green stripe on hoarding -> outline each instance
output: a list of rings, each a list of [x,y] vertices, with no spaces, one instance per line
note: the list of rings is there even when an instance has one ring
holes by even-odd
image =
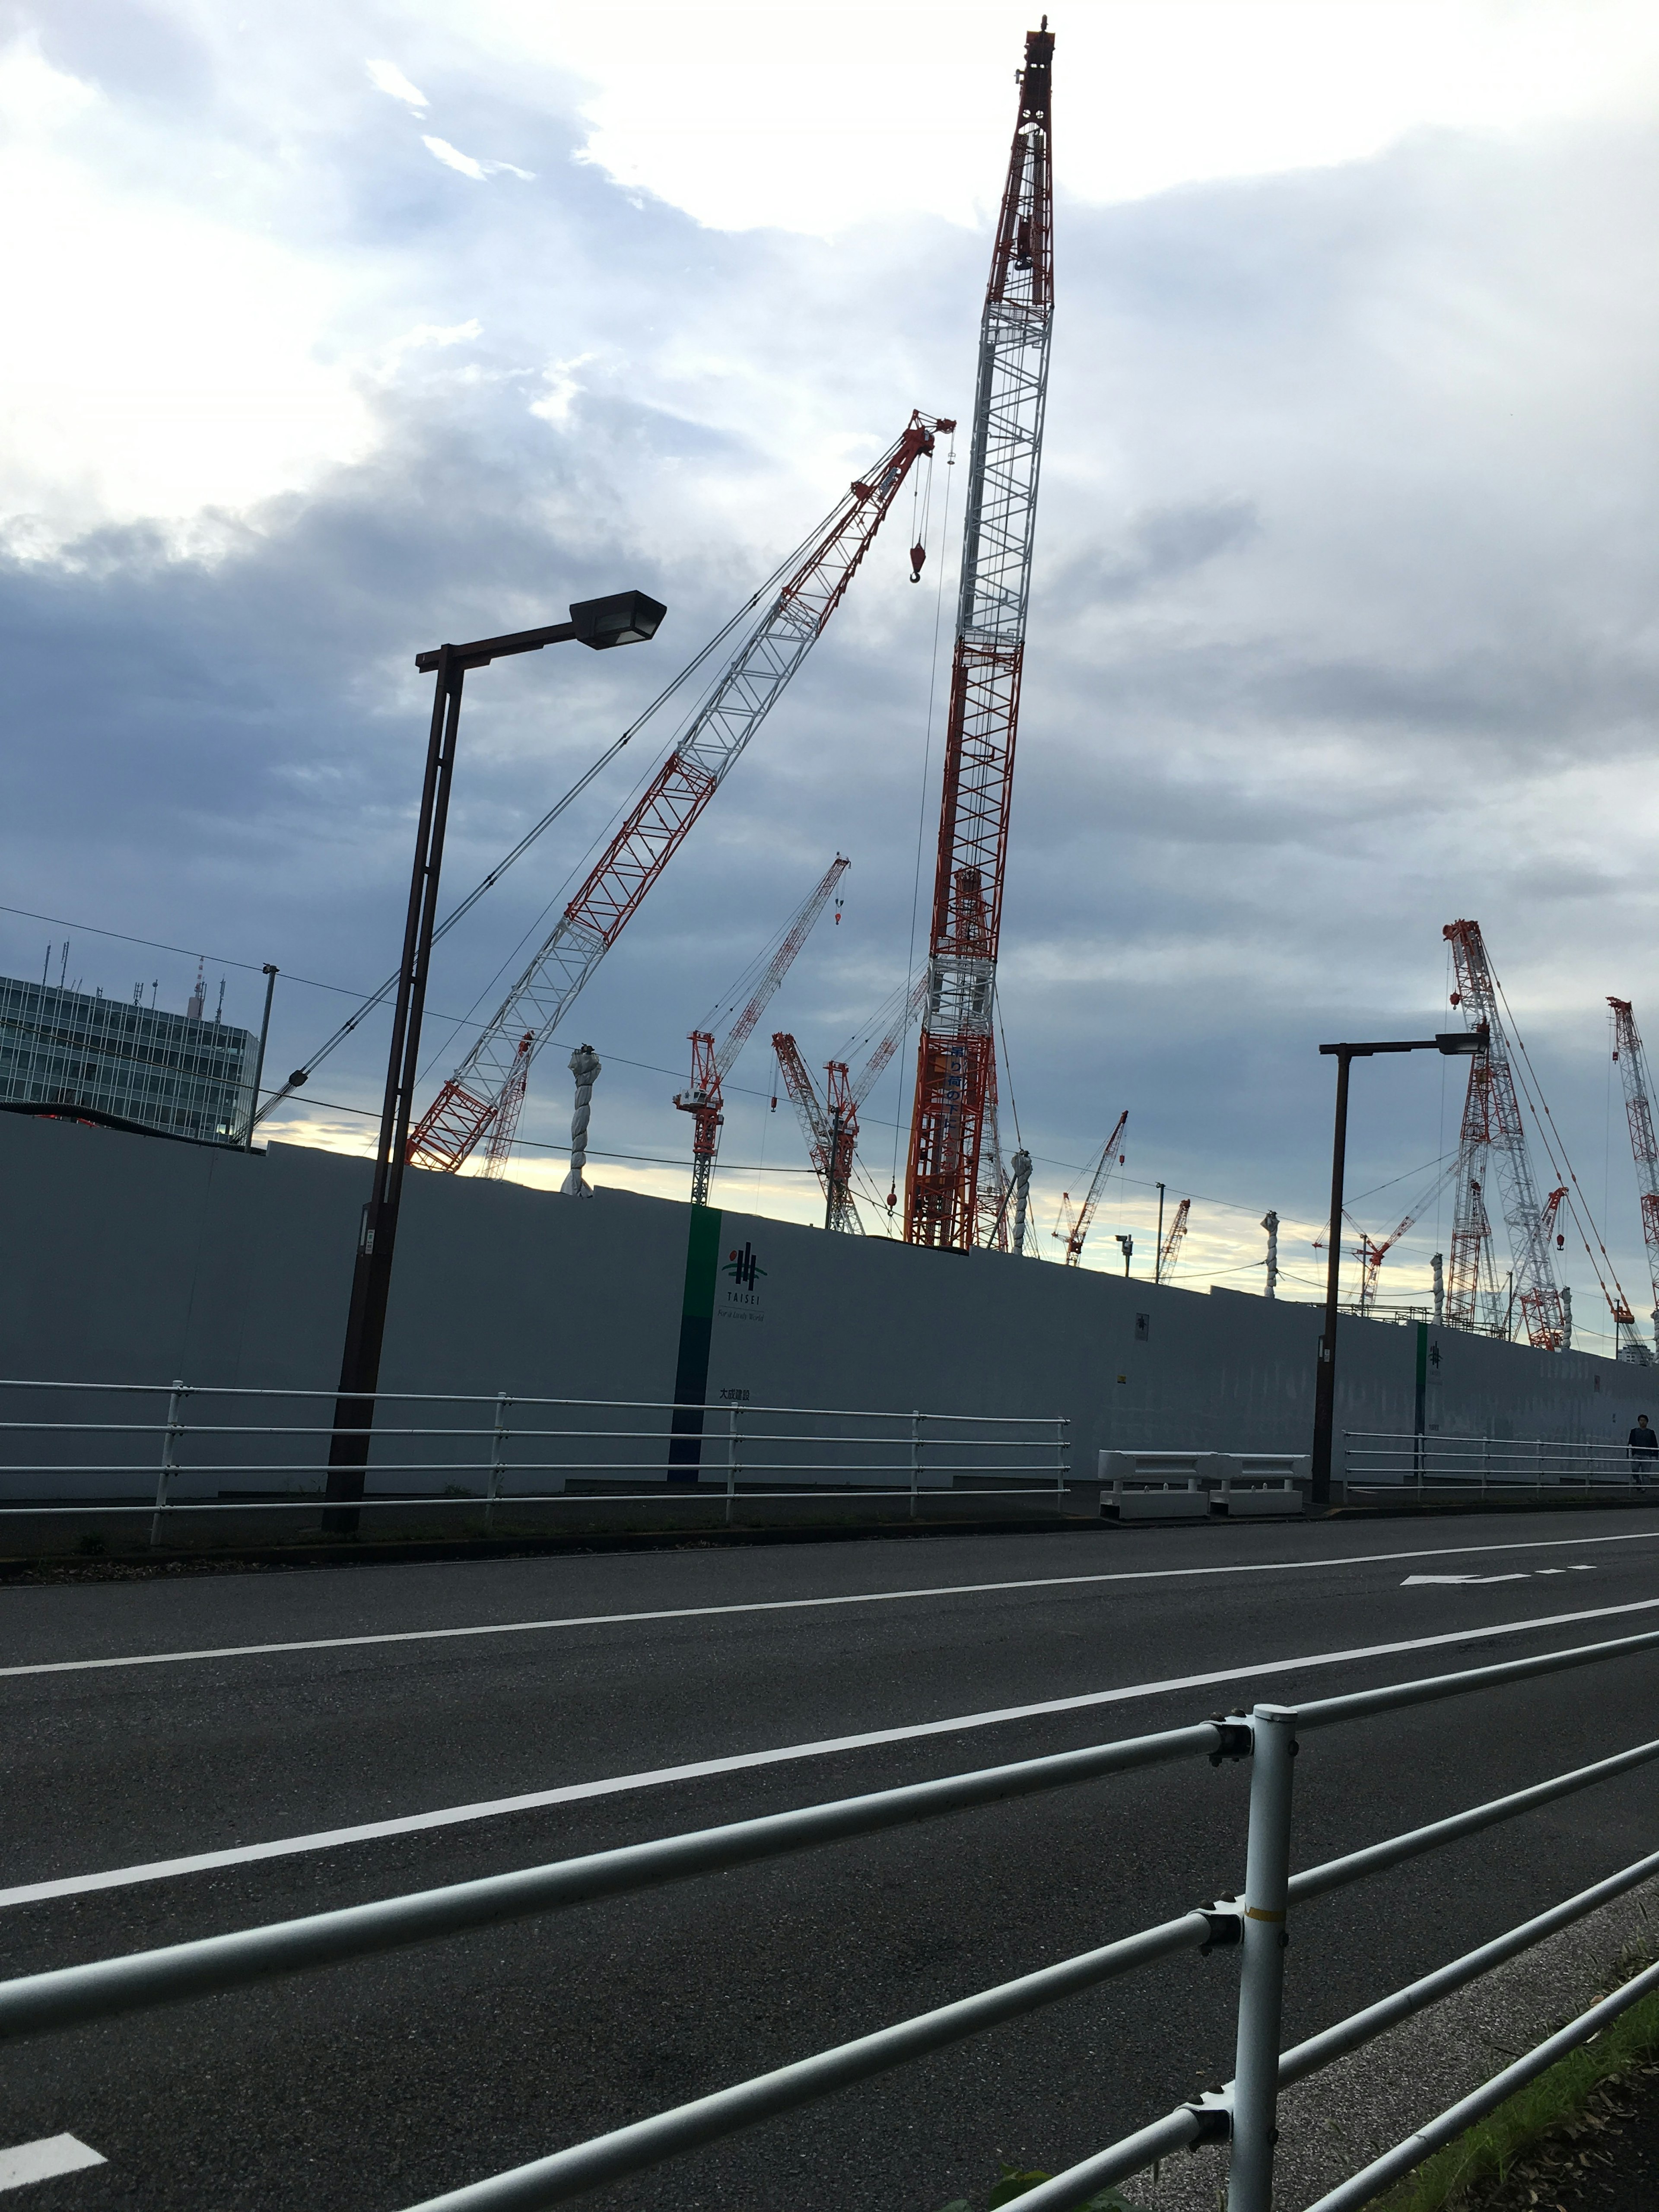
[[[715,1290],[723,1218],[720,1210],[694,1205],[690,1207],[681,1320],[667,1474],[669,1481],[696,1482],[699,1477]]]

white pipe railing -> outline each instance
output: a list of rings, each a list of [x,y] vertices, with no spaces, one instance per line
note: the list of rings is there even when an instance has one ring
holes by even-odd
[[[1345,1431],[1342,1438],[1342,1476],[1347,1490],[1416,1488],[1419,1492],[1499,1496],[1520,1491],[1612,1491],[1632,1493],[1649,1486],[1659,1496],[1659,1448],[1650,1452],[1635,1449],[1622,1439],[1571,1440]]]
[[[367,1491],[351,1510],[483,1510],[489,1527],[504,1510],[723,1498],[728,1521],[738,1494],[749,1502],[903,1497],[913,1517],[928,1493],[1047,1498],[1059,1510],[1069,1484],[1069,1423],[1066,1419],[851,1408],[384,1391],[376,1394]],[[0,1516],[149,1513],[153,1543],[179,1514],[324,1511],[336,1392],[207,1385],[78,1383],[12,1379],[0,1384]],[[135,1419],[91,1418],[120,1398],[137,1398]],[[696,1464],[676,1463],[689,1441],[698,1447]]]

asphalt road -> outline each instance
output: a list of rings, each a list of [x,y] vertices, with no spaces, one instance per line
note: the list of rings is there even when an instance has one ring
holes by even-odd
[[[1659,1521],[1640,1511],[1557,1516],[970,1537],[73,1583],[0,1592],[5,1972],[24,1973],[1193,1720],[1258,1697],[1288,1703],[1659,1625]],[[125,2206],[388,2212],[1159,1920],[1241,1884],[1248,1771],[1197,1761],[813,1851],[800,1857],[17,2045],[3,2056],[3,2146],[72,2135],[106,2161],[28,2187],[29,2212]],[[1176,1959],[592,2199],[619,2209],[930,2212],[958,2195],[981,2204],[1000,2156],[1053,2167],[1079,2157],[1229,2073],[1236,1954]],[[1646,1655],[1310,1736],[1297,1766],[1296,1863],[1304,1865],[1651,1736],[1659,1656]],[[1644,1769],[1298,1913],[1288,1960],[1287,2036],[1299,2035],[1655,1847],[1656,1769]],[[558,1791],[556,1801],[501,1811],[500,1799]]]

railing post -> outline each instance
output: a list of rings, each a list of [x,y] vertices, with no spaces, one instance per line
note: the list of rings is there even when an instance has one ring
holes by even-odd
[[[1065,1498],[1069,1479],[1070,1425],[1068,1417],[1059,1417],[1056,1423],[1057,1466],[1057,1486],[1056,1512],[1063,1512]]]
[[[1289,1867],[1292,1769],[1297,1714],[1281,1707],[1257,1705],[1249,1718],[1253,1745],[1241,1972],[1227,2212],[1270,2212],[1279,2053]]]
[[[921,1469],[922,1438],[921,1425],[925,1417],[918,1411],[913,1411],[910,1419],[910,1482],[908,1515],[913,1520],[918,1516],[918,1492],[920,1475]]]
[[[497,1394],[485,1520],[485,1528],[487,1534],[492,1528],[495,1507],[501,1496],[505,1471],[504,1448],[510,1433],[506,1425],[506,1415],[511,1401],[505,1391]]]
[[[725,1519],[728,1526],[732,1522],[735,1491],[739,1466],[742,1411],[741,1407],[734,1402],[730,1408],[728,1417],[728,1443]]]
[[[170,1394],[149,1540],[152,1548],[159,1542],[163,1516],[167,1506],[169,1482],[177,1473],[176,1439],[182,1431],[179,1416],[183,1399],[188,1395],[187,1387],[181,1380],[174,1380]]]

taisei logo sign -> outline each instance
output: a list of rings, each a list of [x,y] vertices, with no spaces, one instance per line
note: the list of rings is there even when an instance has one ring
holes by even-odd
[[[731,1249],[721,1271],[729,1279],[731,1285],[716,1311],[732,1319],[760,1320],[762,1298],[756,1284],[769,1272],[761,1267],[751,1244],[747,1242],[739,1249]]]

